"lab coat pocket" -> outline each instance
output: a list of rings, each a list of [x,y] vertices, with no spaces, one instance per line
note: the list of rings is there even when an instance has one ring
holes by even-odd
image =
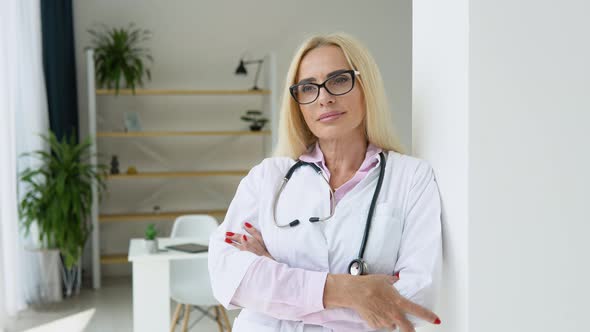
[[[390,203],[381,203],[376,206],[367,243],[365,258],[370,266],[371,273],[384,273],[389,274],[392,272],[397,260],[397,256],[401,241],[402,227],[401,209]]]
[[[232,330],[236,332],[274,332],[280,330],[281,323],[278,319],[259,313],[250,311],[246,309],[243,309],[235,320],[233,326]]]

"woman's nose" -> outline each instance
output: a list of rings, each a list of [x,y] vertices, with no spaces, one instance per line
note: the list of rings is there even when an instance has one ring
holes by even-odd
[[[327,91],[324,86],[324,88],[320,88],[319,93],[318,100],[320,104],[320,105],[324,106],[328,104],[331,104],[335,102],[335,96],[334,96]]]

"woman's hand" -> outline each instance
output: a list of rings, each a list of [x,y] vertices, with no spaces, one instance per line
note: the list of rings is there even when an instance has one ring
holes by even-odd
[[[244,226],[245,231],[251,236],[243,234],[230,232],[226,232],[225,242],[237,248],[242,251],[248,251],[253,253],[259,256],[265,256],[269,258],[275,260],[269,253],[264,243],[261,233],[256,229],[249,223],[245,221]]]
[[[386,275],[351,276],[347,275],[328,275],[324,292],[324,307],[347,307],[356,310],[372,329],[400,327],[402,332],[415,332],[412,323],[406,318],[406,314],[411,314],[434,324],[440,324],[439,318],[431,311],[402,297],[392,285],[397,281],[397,277]]]

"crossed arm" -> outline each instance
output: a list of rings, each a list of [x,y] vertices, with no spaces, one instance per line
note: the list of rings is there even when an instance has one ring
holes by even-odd
[[[405,226],[395,271],[399,273],[400,278],[384,275],[352,276],[293,268],[274,260],[264,245],[264,241],[257,229],[257,203],[256,172],[261,170],[255,167],[241,183],[229,210],[225,221],[211,238],[209,267],[214,293],[222,305],[231,308],[244,307],[280,319],[300,321],[306,323],[320,325],[340,331],[368,331],[378,328],[400,328],[403,332],[414,331],[413,325],[420,325],[425,322],[440,323],[438,317],[426,308],[433,306],[434,279],[441,263],[440,201],[436,184],[431,169],[427,169],[415,179],[409,196]],[[242,220],[249,220],[249,224],[242,224]]]

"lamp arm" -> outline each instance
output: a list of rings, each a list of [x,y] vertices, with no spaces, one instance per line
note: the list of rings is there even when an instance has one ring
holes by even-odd
[[[261,59],[257,60],[245,61],[242,63],[247,64],[251,64],[256,63],[258,64],[254,84],[254,88],[253,86],[252,90],[259,90],[257,83],[259,76],[261,68],[261,64],[263,63],[263,59]]]
[[[257,83],[259,76],[261,68],[262,60],[260,60],[257,67],[257,70],[254,83],[254,88],[252,89],[258,90],[259,88],[258,89]]]

